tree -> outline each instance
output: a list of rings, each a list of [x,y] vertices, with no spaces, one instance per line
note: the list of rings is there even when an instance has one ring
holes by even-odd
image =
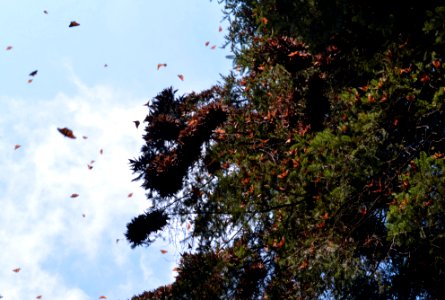
[[[444,65],[445,35],[445,6],[442,1],[375,1],[323,0],[289,1],[280,0],[242,1],[225,0],[225,11],[232,27],[227,39],[235,55],[233,73],[224,78],[224,83],[202,92],[176,97],[172,88],[164,90],[149,105],[144,146],[140,158],[131,160],[132,170],[137,173],[153,205],[152,210],[128,223],[127,237],[133,246],[150,243],[152,234],[177,222],[192,224],[187,242],[197,245],[192,251],[183,254],[174,284],[136,296],[132,299],[309,299],[324,298],[347,299],[440,299],[445,297],[445,69]]]

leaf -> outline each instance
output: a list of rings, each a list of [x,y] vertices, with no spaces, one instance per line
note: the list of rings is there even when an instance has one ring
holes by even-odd
[[[75,21],[71,21],[69,25],[70,29],[72,27],[76,27],[80,25],[79,23]]]
[[[79,195],[80,194],[74,193],[72,194],[71,194],[70,198],[77,198]]]
[[[184,76],[181,74],[179,74],[177,75],[180,80],[183,81],[184,81]]]
[[[74,135],[72,130],[66,127],[63,128],[57,128],[59,132],[63,135],[68,138],[75,139],[77,138]]]
[[[136,128],[138,128],[140,124],[140,121],[137,120],[132,122],[136,123],[135,124]]]

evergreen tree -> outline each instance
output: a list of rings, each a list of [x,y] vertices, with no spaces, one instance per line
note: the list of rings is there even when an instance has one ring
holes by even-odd
[[[131,160],[131,167],[142,183],[154,208],[128,224],[127,238],[133,246],[149,244],[158,231],[178,221],[191,226],[190,236],[184,242],[196,245],[193,251],[183,253],[176,281],[170,285],[136,296],[132,299],[443,299],[445,295],[445,56],[445,2],[437,0],[416,1],[284,0],[224,0],[225,12],[231,25],[227,40],[235,55],[233,73],[224,78],[224,83],[202,92],[177,97],[172,88],[163,90],[149,105],[144,138],[146,143],[139,158]]]

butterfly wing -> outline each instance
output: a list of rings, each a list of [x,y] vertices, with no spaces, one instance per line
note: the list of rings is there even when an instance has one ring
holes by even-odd
[[[66,128],[57,128],[60,133],[66,137],[73,139],[75,139],[76,138],[73,133],[73,131],[65,127]]]

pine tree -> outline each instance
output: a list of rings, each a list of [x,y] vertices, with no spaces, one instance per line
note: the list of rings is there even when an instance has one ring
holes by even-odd
[[[174,220],[191,225],[190,237],[184,242],[196,245],[193,251],[183,253],[176,281],[168,286],[136,296],[132,299],[404,299],[443,299],[445,295],[445,61],[445,4],[441,1],[378,1],[322,0],[288,1],[283,0],[243,1],[225,0],[225,13],[231,25],[227,40],[235,55],[233,73],[224,78],[224,83],[202,92],[177,97],[172,88],[164,90],[150,104],[141,158],[131,160],[132,169],[142,181],[154,209],[128,223],[127,237],[133,246],[150,243],[157,231],[175,224]]]

